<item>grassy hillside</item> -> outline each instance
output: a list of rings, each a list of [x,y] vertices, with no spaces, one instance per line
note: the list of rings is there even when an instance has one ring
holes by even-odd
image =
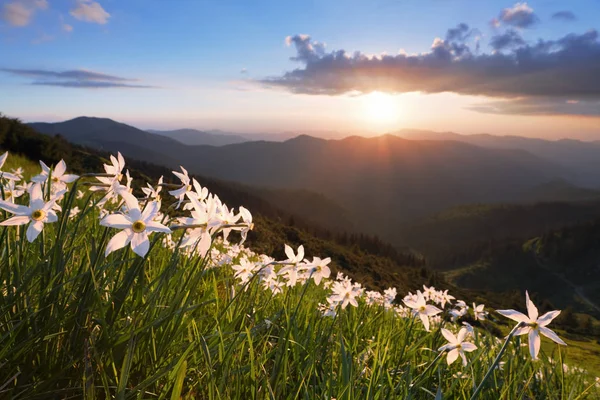
[[[529,204],[476,204],[451,208],[426,219],[395,230],[387,236],[392,242],[404,243],[427,255],[431,267],[438,269],[450,269],[467,262],[475,261],[480,257],[482,249],[496,246],[506,242],[525,241],[549,231],[590,221],[600,217],[600,200],[571,202],[549,202]]]

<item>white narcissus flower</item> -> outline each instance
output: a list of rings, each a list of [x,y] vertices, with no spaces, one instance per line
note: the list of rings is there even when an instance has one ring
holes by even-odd
[[[303,266],[299,269],[307,271],[307,273],[311,274],[314,281],[316,285],[320,285],[322,278],[329,278],[331,271],[328,265],[331,261],[330,257],[323,259],[317,257],[313,257],[313,261],[305,266]]]
[[[190,204],[192,205],[191,218],[180,218],[179,220],[182,224],[190,226],[199,226],[188,231],[181,242],[181,247],[188,247],[192,246],[196,247],[196,251],[203,257],[209,249],[212,243],[211,230],[220,224],[215,217],[216,204],[212,201],[206,203],[200,202],[194,198],[190,198]]]
[[[536,360],[539,353],[541,342],[540,333],[558,344],[566,346],[566,343],[557,336],[555,332],[546,327],[551,321],[559,315],[561,311],[556,310],[548,312],[540,317],[537,307],[531,302],[527,290],[526,293],[526,304],[528,316],[514,310],[497,310],[498,313],[513,320],[525,324],[516,330],[515,335],[521,335],[528,334],[529,349],[532,359]]]
[[[476,305],[476,303],[473,303],[473,310],[474,316],[476,320],[485,320],[486,317],[488,313],[484,310],[484,304]]]
[[[21,225],[30,223],[26,233],[27,240],[32,243],[43,230],[45,223],[51,223],[56,222],[58,218],[53,208],[55,206],[56,198],[62,196],[65,192],[60,192],[49,201],[45,202],[40,184],[34,184],[31,190],[29,206],[18,205],[5,201],[0,201],[0,208],[16,215],[0,223],[3,226],[8,226]]]
[[[179,166],[183,172],[173,171],[171,172],[180,179],[181,183],[181,188],[174,190],[169,191],[169,195],[170,194],[178,200],[176,208],[178,208],[184,200],[186,193],[192,191],[193,188],[191,183],[191,179],[187,170],[183,166]]]
[[[280,269],[279,275],[286,274],[288,279],[287,286],[295,286],[297,282],[298,278],[298,274],[299,270],[298,265],[304,258],[304,248],[302,244],[298,248],[296,255],[293,250],[289,245],[285,244],[285,253],[288,258],[285,263],[289,264]]]
[[[465,342],[468,332],[467,328],[461,328],[457,336],[456,337],[453,333],[446,329],[442,328],[441,330],[442,334],[449,343],[439,348],[438,351],[448,351],[447,358],[447,364],[450,365],[460,356],[462,359],[463,366],[467,366],[467,360],[464,352],[471,352],[477,349],[476,345],[469,342]]]
[[[412,309],[414,314],[418,315],[422,322],[426,330],[429,331],[429,317],[436,315],[443,311],[432,305],[427,305],[423,294],[418,290],[416,300],[411,300],[407,299],[403,300],[406,305]]]
[[[355,307],[358,307],[358,303],[356,299],[361,293],[360,289],[359,289],[349,281],[335,281],[332,288],[333,293],[328,300],[332,305],[336,305],[341,304],[342,309],[345,309],[348,304],[350,304]]]
[[[117,192],[125,201],[127,210],[125,214],[112,214],[108,215],[101,220],[100,225],[123,230],[111,238],[106,247],[105,255],[107,256],[112,252],[131,244],[132,251],[143,258],[147,254],[150,244],[148,236],[153,232],[171,233],[171,229],[153,220],[159,212],[159,207],[158,203],[154,201],[148,203],[144,210],[140,210],[138,200],[130,193],[123,189]]]
[[[1,170],[5,163],[8,156],[8,152],[5,152],[4,154],[0,156],[0,178],[2,178],[10,180],[14,180],[18,181],[20,180],[16,175],[6,172],[4,172]]]
[[[11,203],[14,203],[16,198],[18,198],[25,193],[25,189],[20,186],[15,186],[15,180],[8,180],[6,185],[2,188],[2,192],[4,196],[4,200]]]
[[[31,180],[37,183],[43,183],[47,181],[49,176],[51,175],[51,192],[54,193],[67,189],[67,183],[71,183],[80,177],[79,176],[65,173],[67,167],[65,162],[62,159],[55,167],[53,170],[49,167],[42,161],[39,162],[42,168],[42,173],[33,177]]]

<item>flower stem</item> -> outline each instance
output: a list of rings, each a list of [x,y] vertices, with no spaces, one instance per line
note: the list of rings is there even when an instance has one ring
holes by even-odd
[[[483,379],[478,386],[472,396],[470,400],[475,400],[478,396],[484,385],[487,380],[499,363],[501,358],[507,347],[510,341],[518,329],[526,325],[522,322],[519,322],[511,331],[505,341],[501,349],[494,362],[487,372]]]

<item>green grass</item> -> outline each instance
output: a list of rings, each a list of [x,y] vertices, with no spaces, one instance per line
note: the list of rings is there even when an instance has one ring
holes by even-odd
[[[234,278],[232,267],[242,256],[258,263],[258,255],[245,248],[213,240],[212,258],[185,254],[162,245],[163,236],[152,234],[150,253],[142,259],[126,248],[104,257],[106,243],[118,230],[99,226],[99,211],[94,205],[102,195],[89,194],[77,201],[73,186],[61,203],[63,209],[56,224],[46,224],[43,233],[33,244],[24,239],[24,227],[0,227],[0,366],[0,397],[19,399],[74,398],[161,399],[191,398],[206,399],[434,399],[439,392],[446,399],[469,399],[490,368],[490,378],[484,382],[479,398],[492,399],[545,398],[583,399],[599,397],[591,373],[564,373],[561,363],[551,363],[546,356],[571,364],[571,353],[545,342],[541,361],[534,362],[515,339],[508,344],[502,369],[492,369],[502,342],[484,329],[477,329],[472,340],[479,349],[467,355],[470,363],[465,367],[458,361],[448,367],[438,348],[446,342],[440,331],[442,327],[456,331],[458,327],[445,319],[426,333],[419,319],[402,317],[394,310],[378,305],[369,306],[360,298],[358,307],[338,308],[336,317],[324,317],[319,309],[331,292],[309,280],[304,284],[284,289],[280,295],[265,289],[258,274],[244,285]],[[73,219],[66,217],[75,204],[83,211]],[[176,243],[182,234],[179,230],[172,238]],[[9,217],[2,211],[0,221]],[[306,254],[311,257],[328,254]]]

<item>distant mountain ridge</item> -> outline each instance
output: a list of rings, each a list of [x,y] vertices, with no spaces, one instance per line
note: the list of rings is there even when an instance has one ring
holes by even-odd
[[[436,132],[423,130],[405,129],[393,133],[398,136],[413,140],[424,140],[457,141],[471,144],[486,148],[499,149],[519,148],[527,151],[535,155],[562,165],[570,170],[572,174],[569,178],[573,183],[590,187],[600,188],[600,141],[588,142],[573,139],[549,140],[516,136],[500,136],[485,134],[464,135],[452,132]]]
[[[171,138],[187,145],[202,145],[221,146],[249,141],[247,138],[233,134],[227,134],[207,132],[194,129],[180,129],[176,130],[169,130],[165,131],[157,130],[146,130],[150,133]]]
[[[515,202],[535,187],[559,178],[568,180],[569,170],[525,151],[516,149],[492,149],[454,141],[410,140],[391,135],[368,138],[353,136],[339,140],[327,140],[304,135],[282,142],[253,141],[220,146],[186,145],[172,138],[154,134],[107,119],[83,117],[55,124],[30,124],[34,129],[47,134],[60,134],[70,141],[110,151],[120,151],[127,156],[176,168],[183,164],[192,172],[220,179],[250,184],[254,186],[296,190],[303,189],[322,194],[350,213],[360,230],[372,233],[388,232],[398,225],[456,205],[481,202]]]

